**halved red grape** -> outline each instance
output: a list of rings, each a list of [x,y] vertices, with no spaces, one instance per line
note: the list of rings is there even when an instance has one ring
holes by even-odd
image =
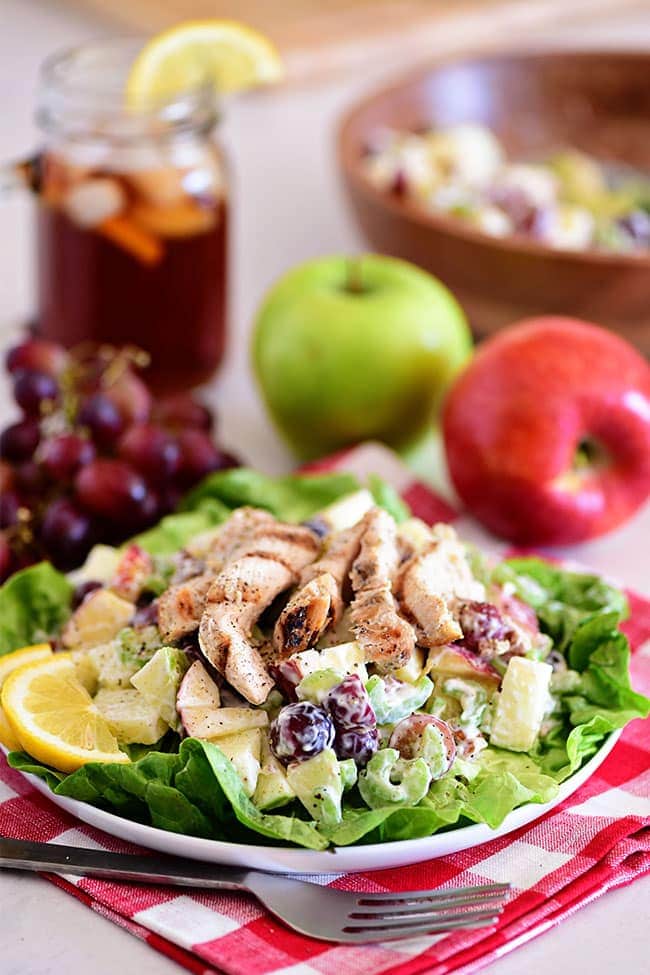
[[[155,425],[142,423],[131,426],[119,441],[118,454],[153,483],[165,481],[173,477],[178,470],[180,463],[180,451],[178,443],[168,434]]]
[[[208,432],[212,431],[214,422],[213,415],[207,407],[200,403],[189,393],[178,393],[161,399],[154,405],[154,419],[164,427],[175,432],[179,432],[188,428],[194,428]]]
[[[0,434],[0,458],[16,463],[25,460],[31,459],[40,440],[40,430],[39,425],[36,421],[28,419],[20,421],[9,426]]]
[[[56,402],[59,395],[59,388],[56,379],[47,373],[25,369],[16,372],[13,388],[13,395],[16,402],[27,416],[38,417]]]
[[[357,674],[350,674],[340,683],[331,689],[325,701],[325,705],[328,709],[338,731],[343,729],[358,728],[371,728],[376,726],[376,717],[366,690],[361,680]]]
[[[111,447],[118,441],[126,426],[125,421],[120,411],[113,401],[105,393],[95,393],[87,398],[82,404],[77,417],[77,422],[82,426],[87,428],[93,440],[99,447],[106,448]]]
[[[74,589],[71,601],[71,607],[73,610],[78,608],[84,601],[89,594],[103,587],[101,582],[90,580],[79,584]]]
[[[341,760],[352,758],[359,767],[364,767],[379,748],[379,730],[375,727],[358,727],[346,728],[337,731],[334,746],[337,757]]]
[[[58,376],[68,364],[69,358],[68,354],[63,347],[55,343],[40,339],[29,339],[8,350],[6,358],[6,370],[11,374],[24,369],[35,370],[53,376]]]
[[[275,757],[285,765],[295,761],[305,761],[315,756],[334,743],[335,730],[330,716],[322,709],[306,701],[289,704],[282,709],[270,726],[270,746]]]
[[[94,541],[95,533],[91,518],[68,498],[59,498],[50,504],[44,516],[41,528],[41,538],[47,550],[50,559],[57,568],[64,570],[72,569],[84,559]]]
[[[147,512],[150,497],[145,480],[124,461],[107,459],[97,459],[80,470],[75,479],[75,492],[82,505],[89,511],[99,516],[116,521],[121,528],[140,523]]]
[[[423,744],[423,736],[426,728],[431,725],[440,733],[446,754],[446,771],[451,767],[456,755],[456,744],[452,730],[446,722],[433,715],[415,713],[399,722],[395,727],[389,740],[389,747],[397,749],[401,757],[408,760],[419,757]]]
[[[43,467],[49,476],[55,480],[65,482],[71,481],[80,468],[87,465],[93,461],[96,455],[96,449],[90,440],[77,434],[61,434],[44,442],[41,446],[39,453]]]

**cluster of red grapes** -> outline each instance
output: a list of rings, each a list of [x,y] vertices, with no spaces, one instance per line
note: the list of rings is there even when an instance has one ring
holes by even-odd
[[[270,745],[275,757],[285,765],[295,761],[305,761],[329,747],[333,747],[339,760],[352,758],[358,766],[364,767],[378,748],[379,738],[375,714],[364,686],[357,674],[351,674],[329,691],[321,708],[307,701],[292,703],[282,708],[270,727]]]
[[[30,338],[10,350],[5,363],[13,385],[13,396],[23,416],[0,433],[0,580],[30,563],[46,557],[64,571],[81,564],[92,545],[100,541],[116,545],[173,510],[184,493],[210,472],[236,466],[237,460],[216,448],[211,435],[213,420],[211,413],[188,392],[154,400],[137,370],[143,355],[132,348],[93,347],[69,351],[54,343]]]

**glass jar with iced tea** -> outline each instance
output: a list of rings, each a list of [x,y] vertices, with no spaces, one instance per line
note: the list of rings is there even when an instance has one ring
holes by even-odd
[[[32,184],[37,193],[37,332],[70,347],[86,342],[138,345],[149,353],[152,360],[146,376],[155,390],[169,392],[199,384],[212,376],[222,356],[225,336],[227,261],[227,198],[222,155],[214,137],[217,120],[214,90],[203,86],[133,111],[125,103],[125,81],[138,46],[129,42],[116,41],[73,49],[49,60],[43,68],[37,118],[46,140],[32,172]]]

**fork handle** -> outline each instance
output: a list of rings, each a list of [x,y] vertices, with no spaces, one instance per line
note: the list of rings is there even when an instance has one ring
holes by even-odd
[[[149,884],[163,884],[214,889],[247,890],[246,879],[251,871],[181,858],[153,855],[127,854],[5,838],[0,838],[0,867],[29,871],[48,871]]]

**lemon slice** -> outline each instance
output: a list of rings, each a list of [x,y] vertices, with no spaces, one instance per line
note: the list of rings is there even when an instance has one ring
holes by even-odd
[[[276,82],[283,74],[282,62],[276,49],[270,41],[258,32],[236,21],[216,19],[185,21],[157,35],[147,43],[134,62],[127,81],[127,102],[134,107],[165,99],[207,83],[213,85],[217,91],[228,93]]]
[[[11,672],[20,666],[52,656],[52,650],[49,643],[43,643],[24,647],[4,656],[0,657],[0,690]],[[21,747],[1,706],[0,707],[0,743],[11,751],[20,749]]]
[[[127,755],[121,751],[106,721],[77,677],[71,654],[55,654],[48,658],[19,667],[9,674],[2,689],[1,703],[12,730],[22,747],[37,760],[65,772],[71,772],[88,762],[129,762]]]

